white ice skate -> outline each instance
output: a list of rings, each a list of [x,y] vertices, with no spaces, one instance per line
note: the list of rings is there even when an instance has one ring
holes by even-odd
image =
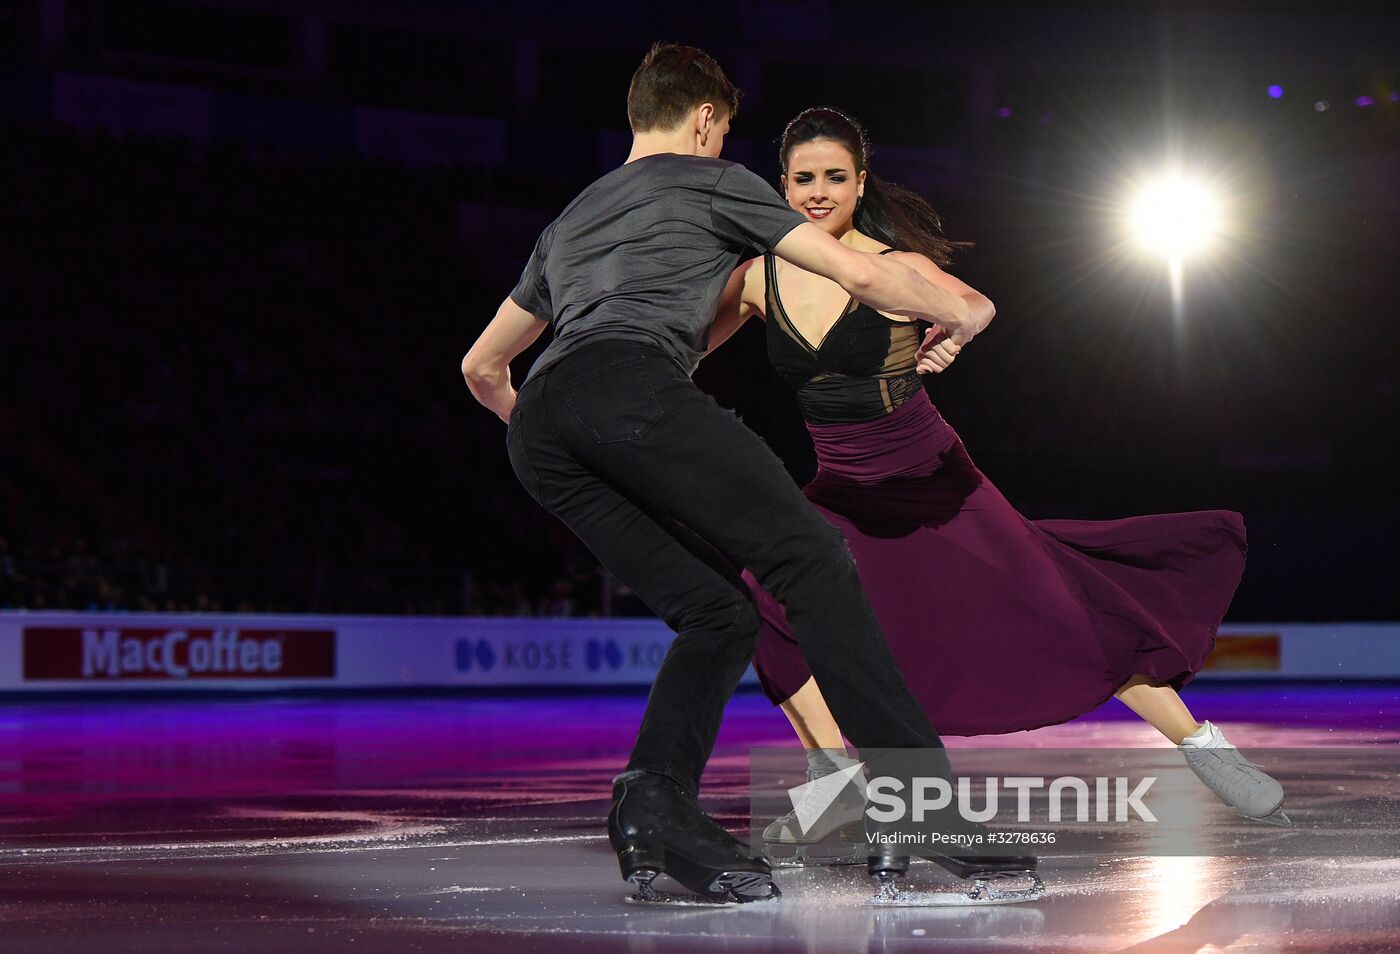
[[[1197,733],[1187,737],[1179,747],[1189,766],[1202,782],[1243,817],[1280,826],[1291,825],[1291,821],[1282,810],[1284,792],[1279,782],[1263,771],[1261,767],[1245,759],[1212,723],[1206,722]]]
[[[791,867],[811,865],[848,865],[866,863],[867,848],[864,821],[865,800],[864,781],[857,765],[855,770],[807,769],[807,780],[793,810],[776,819],[763,830],[764,856],[773,867]]]

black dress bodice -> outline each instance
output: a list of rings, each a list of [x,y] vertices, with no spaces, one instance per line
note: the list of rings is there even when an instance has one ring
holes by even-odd
[[[800,334],[783,307],[777,287],[775,259],[771,253],[765,256],[766,341],[770,363],[794,389],[805,420],[813,425],[873,420],[893,411],[922,389],[922,379],[915,369],[917,349],[923,335],[917,323],[891,319],[852,298],[839,318],[819,344],[812,344]]]

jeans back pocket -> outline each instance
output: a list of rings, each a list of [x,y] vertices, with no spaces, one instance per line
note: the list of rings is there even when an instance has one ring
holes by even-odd
[[[600,444],[637,440],[644,436],[662,416],[664,412],[646,372],[644,356],[634,356],[612,361],[600,367],[592,369],[562,385],[561,392],[569,411],[580,425]]]

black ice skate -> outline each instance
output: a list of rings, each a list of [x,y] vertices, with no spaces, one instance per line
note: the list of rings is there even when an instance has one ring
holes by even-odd
[[[609,839],[618,856],[622,877],[638,889],[630,901],[657,903],[712,904],[734,904],[773,899],[781,896],[766,862],[749,857],[746,846],[714,822],[680,786],[666,776],[644,772],[628,772],[614,780],[613,801],[608,820]],[[652,888],[652,881],[664,872],[696,895],[671,894]]]
[[[910,859],[899,846],[882,843],[880,835],[893,833],[891,826],[871,824],[868,873],[878,881],[878,892],[866,904],[882,906],[940,906],[1001,904],[1032,901],[1044,896],[1044,884],[1037,872],[1037,859],[1033,856],[1016,856],[928,854],[929,860],[960,878],[972,882],[972,886],[962,891],[902,891],[898,882],[908,873]],[[984,826],[957,819],[956,830],[971,835],[987,835],[990,831]]]

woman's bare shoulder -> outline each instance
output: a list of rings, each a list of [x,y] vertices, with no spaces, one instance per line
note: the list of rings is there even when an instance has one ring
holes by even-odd
[[[737,270],[743,273],[743,283],[741,295],[742,302],[756,315],[761,319],[766,319],[766,292],[764,258],[759,255],[740,264]]]

